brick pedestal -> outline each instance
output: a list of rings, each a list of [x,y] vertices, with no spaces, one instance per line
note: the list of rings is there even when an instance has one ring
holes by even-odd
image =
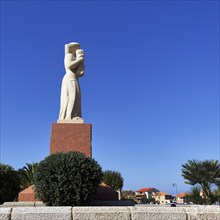
[[[50,143],[50,154],[52,154],[58,152],[63,152],[78,151],[85,154],[86,156],[91,157],[92,157],[92,148],[91,144],[92,138],[92,125],[90,124],[79,124],[59,123],[56,123],[52,124],[52,129]]]

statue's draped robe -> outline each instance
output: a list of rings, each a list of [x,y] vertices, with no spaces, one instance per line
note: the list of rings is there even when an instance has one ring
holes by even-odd
[[[65,65],[66,73],[63,78],[62,82],[61,95],[61,104],[60,109],[59,120],[71,120],[77,117],[82,117],[81,110],[81,96],[80,87],[78,81],[78,76],[81,76],[82,68],[83,66],[84,68],[84,64],[77,64],[79,65],[72,69],[68,68],[68,63],[75,60],[74,56],[68,53],[65,57]],[[80,74],[79,72],[78,68],[79,70],[80,68]]]

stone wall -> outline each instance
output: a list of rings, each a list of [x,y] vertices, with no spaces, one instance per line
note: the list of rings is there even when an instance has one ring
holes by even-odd
[[[44,220],[49,220],[53,219],[60,220],[121,220],[220,220],[220,206],[203,206],[181,207],[146,207],[142,206],[128,207],[38,207],[40,206],[32,207],[10,207],[0,206],[0,220],[37,220],[35,219]]]

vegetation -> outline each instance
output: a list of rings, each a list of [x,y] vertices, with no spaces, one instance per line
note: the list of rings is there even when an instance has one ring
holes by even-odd
[[[34,184],[34,179],[33,177],[35,172],[37,168],[38,163],[26,163],[26,166],[25,166],[21,169],[18,170],[18,174],[20,178],[21,182],[21,190],[22,190]]]
[[[193,187],[191,193],[188,193],[186,196],[185,200],[193,203],[194,204],[203,204],[204,202],[204,201],[201,195],[201,189],[198,187]]]
[[[220,185],[218,185],[218,187],[215,191],[214,189],[214,194],[217,198],[217,202],[219,202],[220,204]]]
[[[124,190],[123,192],[122,190],[122,195],[124,199],[136,199],[135,192],[131,190]]]
[[[115,190],[118,191],[119,195],[119,199],[123,198],[122,197],[122,193],[121,191],[123,187],[124,180],[120,172],[117,171],[107,170],[103,173],[103,182],[105,183]]]
[[[48,205],[57,206],[69,206],[86,205],[90,201],[92,197],[96,192],[97,188],[102,180],[102,172],[101,168],[97,162],[93,159],[87,157],[83,154],[78,152],[69,152],[67,153],[61,153],[53,154],[47,157],[42,161],[38,165],[38,167],[34,175],[34,179],[36,194],[38,198]]]
[[[20,181],[19,177],[16,172],[11,166],[0,163],[0,204],[1,204],[8,201],[14,201],[17,197],[19,192],[20,186]]]
[[[126,190],[122,191],[122,198],[125,200],[131,200],[134,204],[137,203],[136,198],[135,192],[131,190]]]
[[[216,188],[220,186],[220,165],[217,160],[206,160],[202,161],[194,160],[188,160],[188,162],[182,165],[182,175],[186,181],[184,182],[186,183],[194,186],[193,190],[189,196],[194,200],[194,202],[198,203],[202,202],[204,204],[212,204],[219,200],[220,195],[216,189]]]

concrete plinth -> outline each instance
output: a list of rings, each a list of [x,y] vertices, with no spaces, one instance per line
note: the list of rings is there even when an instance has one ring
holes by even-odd
[[[0,207],[0,220],[9,220],[11,215],[11,210],[13,209],[10,208]]]
[[[53,124],[52,125],[52,129],[50,143],[50,154],[56,153],[59,152],[64,152],[77,151],[83,153],[88,157],[92,157],[92,148],[91,144],[92,138],[92,125],[90,124],[81,124],[61,123],[55,123]]]
[[[131,220],[130,215],[130,211],[128,207],[86,207],[73,207],[72,210],[72,220]]]
[[[16,207],[12,209],[11,216],[10,220],[53,220],[51,219],[58,220],[72,220],[72,216],[71,211],[72,211],[72,207],[71,207],[65,206],[67,207]]]
[[[189,207],[163,207],[154,205],[154,207],[93,207],[32,207],[13,207],[9,208],[0,207],[0,219],[3,220],[52,220],[50,219],[63,220],[220,220],[219,206],[203,206],[197,207],[193,206]]]

